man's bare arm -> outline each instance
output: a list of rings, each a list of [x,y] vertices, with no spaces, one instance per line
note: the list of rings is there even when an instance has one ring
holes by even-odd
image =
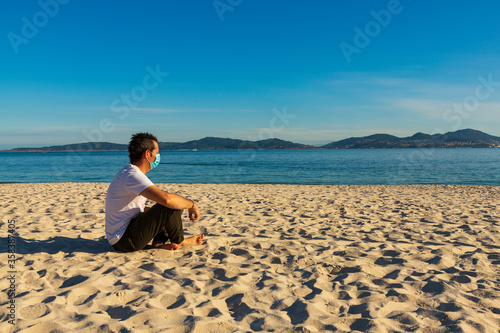
[[[197,220],[200,214],[199,210],[196,204],[192,201],[174,193],[168,193],[161,190],[154,185],[152,185],[145,189],[140,194],[148,199],[158,203],[169,208],[181,210],[182,209],[189,209],[189,216],[192,221]]]

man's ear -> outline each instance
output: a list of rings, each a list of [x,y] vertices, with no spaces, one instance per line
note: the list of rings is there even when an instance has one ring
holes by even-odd
[[[149,150],[145,150],[142,155],[144,159],[145,158],[147,161],[148,159],[148,155],[150,151]]]

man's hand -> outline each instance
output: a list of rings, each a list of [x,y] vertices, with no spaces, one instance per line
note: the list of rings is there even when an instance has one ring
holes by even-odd
[[[198,220],[200,216],[200,212],[197,204],[193,201],[173,193],[167,193],[161,190],[157,187],[155,185],[151,185],[141,192],[140,194],[148,199],[156,202],[165,206],[169,208],[176,209],[188,209],[189,219],[192,221]]]
[[[200,212],[198,207],[196,203],[193,200],[193,207],[189,209],[188,208],[189,219],[192,221],[198,220],[199,216],[200,216]]]
[[[185,198],[177,194],[164,192],[154,185],[150,185],[139,194],[150,200],[172,209],[176,209],[180,210],[185,209],[194,210],[196,218],[198,218],[200,214],[199,210],[197,206],[193,207],[193,201]]]

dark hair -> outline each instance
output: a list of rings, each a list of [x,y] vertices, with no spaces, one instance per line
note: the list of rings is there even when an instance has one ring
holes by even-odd
[[[145,150],[153,151],[155,147],[153,141],[158,142],[157,138],[153,135],[149,133],[135,133],[132,137],[129,143],[128,149],[129,153],[129,158],[131,163],[135,163],[141,160],[142,155]]]

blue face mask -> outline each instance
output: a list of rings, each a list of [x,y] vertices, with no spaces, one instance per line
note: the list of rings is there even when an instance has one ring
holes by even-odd
[[[161,157],[160,159],[160,155],[159,152],[156,156],[155,160],[152,162],[150,162],[150,164],[151,170],[157,167],[160,163]]]

